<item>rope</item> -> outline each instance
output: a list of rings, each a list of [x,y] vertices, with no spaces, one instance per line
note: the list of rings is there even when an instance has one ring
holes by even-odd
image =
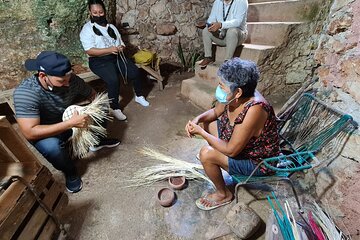
[[[128,83],[127,78],[128,73],[127,66],[127,61],[125,56],[123,52],[122,51],[119,51],[118,55],[117,53],[117,66],[122,77],[125,85],[129,84]],[[123,73],[119,64],[119,55],[121,59],[124,64],[125,70],[125,74]]]

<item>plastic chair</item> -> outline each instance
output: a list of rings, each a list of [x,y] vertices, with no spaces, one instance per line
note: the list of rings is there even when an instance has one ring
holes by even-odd
[[[238,184],[235,187],[235,198],[238,203],[238,189],[245,184],[256,183],[268,183],[278,181],[283,181],[289,184],[293,192],[300,211],[301,211],[301,205],[296,191],[290,177],[293,173],[309,169],[322,163],[328,160],[336,158],[351,132],[357,128],[357,124],[350,115],[341,112],[329,106],[312,95],[305,92],[295,104],[279,117],[279,134],[281,139],[280,146],[283,154],[279,156],[263,159],[259,164],[256,169],[262,164],[273,171],[274,175],[264,176],[254,176],[232,175],[233,180]]]

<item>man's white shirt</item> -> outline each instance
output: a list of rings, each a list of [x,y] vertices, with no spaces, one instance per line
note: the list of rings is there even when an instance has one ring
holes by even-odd
[[[223,4],[224,0],[215,0],[209,17],[207,21],[210,23],[215,22],[221,22],[222,24],[222,29],[235,28],[233,27],[239,28],[244,31],[247,30],[246,21],[247,20],[248,2],[247,0],[233,0],[233,2],[231,6],[230,11],[225,21],[223,19],[226,15],[230,6],[230,4],[231,0],[229,3],[225,3],[225,7],[223,12]]]

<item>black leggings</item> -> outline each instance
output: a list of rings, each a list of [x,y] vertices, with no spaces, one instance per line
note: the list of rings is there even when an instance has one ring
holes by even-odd
[[[141,76],[140,72],[138,68],[130,59],[126,58],[127,64],[126,62],[127,71],[126,71],[125,64],[121,59],[120,56],[112,55],[108,55],[100,57],[89,57],[89,66],[92,72],[99,76],[101,79],[105,81],[107,87],[108,95],[111,100],[110,107],[113,109],[120,109],[119,101],[120,83],[119,79],[122,77],[118,67],[120,67],[122,73],[125,77],[125,71],[127,74],[128,81],[132,81],[136,96],[142,96],[142,89]]]

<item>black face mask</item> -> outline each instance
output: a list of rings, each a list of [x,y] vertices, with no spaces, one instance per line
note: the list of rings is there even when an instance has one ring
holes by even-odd
[[[67,92],[69,90],[69,86],[63,86],[61,87],[53,86],[49,78],[47,78],[46,82],[48,90],[52,92],[57,94],[61,94]],[[51,84],[51,85],[49,84],[50,82]]]
[[[65,88],[65,86],[59,87],[54,86],[52,89],[52,93],[53,92],[57,94],[61,94],[67,92],[69,89],[70,88],[66,86]]]
[[[91,16],[90,19],[93,24],[94,22],[102,26],[106,26],[108,22],[107,21],[106,16]]]

